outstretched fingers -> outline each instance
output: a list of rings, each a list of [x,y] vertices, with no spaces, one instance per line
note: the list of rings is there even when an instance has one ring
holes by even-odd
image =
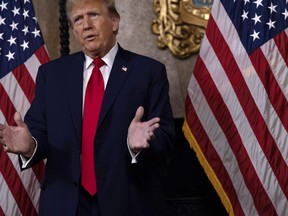
[[[143,121],[143,123],[141,120],[144,114],[144,109],[141,105],[137,110],[128,130],[128,142],[131,149],[135,152],[137,152],[142,149],[149,148],[150,146],[149,141],[150,141],[155,138],[155,133],[156,129],[160,127],[160,119],[159,117],[155,117],[147,121]]]

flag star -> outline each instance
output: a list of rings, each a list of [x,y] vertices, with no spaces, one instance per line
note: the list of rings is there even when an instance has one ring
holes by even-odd
[[[259,33],[261,32],[257,32],[254,30],[253,34],[249,35],[252,37],[253,37],[253,41],[255,41],[255,39],[261,39],[259,37]]]
[[[4,3],[4,2],[3,0],[0,6],[2,12],[4,9],[9,10],[7,8],[7,4],[9,3]]]
[[[2,24],[5,25],[5,19],[7,18],[2,18],[2,16],[0,16],[0,27]]]
[[[24,0],[24,5],[26,3],[30,3],[30,0]]]
[[[20,15],[19,11],[20,9],[21,8],[16,8],[14,5],[14,9],[12,11],[14,15],[14,18],[16,15]]]
[[[21,31],[24,32],[24,35],[25,37],[28,32],[29,34],[28,26],[24,26],[24,29]]]
[[[38,29],[36,27],[35,30],[31,33],[34,34],[34,38],[37,38],[35,37],[40,36],[40,30],[36,30]]]
[[[270,9],[270,14],[274,13],[273,12],[277,13],[276,9],[277,5],[273,5],[272,1],[271,4],[268,8]]]
[[[13,44],[16,44],[15,40],[16,42],[16,36],[14,39],[11,35],[10,38],[8,41],[10,44],[11,47]]]
[[[33,18],[35,21],[36,24],[38,21],[36,17],[33,17]]]
[[[19,24],[14,22],[14,20],[10,26],[12,29],[12,31],[16,29],[17,30],[18,30],[17,26]]]
[[[258,9],[259,5],[263,6],[262,1],[264,0],[255,0],[257,1],[252,2],[256,4],[256,9],[257,7]]]
[[[22,42],[24,43],[19,46],[23,47],[23,52],[26,48],[29,49],[29,45],[28,47],[29,41],[28,42],[24,41]]]
[[[256,23],[259,22],[261,23],[261,20],[260,19],[262,15],[260,15],[258,16],[255,12],[255,17],[251,19],[254,20],[254,25],[258,24]]]
[[[269,31],[272,27],[275,28],[274,24],[275,24],[276,21],[271,22],[273,21],[271,20],[270,18],[268,23],[266,23],[269,27]]]
[[[3,40],[3,34],[5,33],[0,33],[0,39]]]
[[[281,14],[283,14],[285,18],[284,17],[285,21],[288,16],[288,10],[286,8],[284,13]],[[1,21],[0,23],[1,26]],[[0,19],[1,20],[1,17]],[[287,1],[288,1],[288,0],[287,0]]]
[[[23,14],[25,20],[28,16],[29,18],[28,12],[29,14],[29,10],[26,11],[25,8]]]
[[[5,55],[8,59],[9,62],[10,60],[15,58],[14,57],[15,52],[13,53],[12,54],[9,50],[9,53],[6,55]]]
[[[241,20],[244,21],[246,19],[248,19],[248,15],[249,11],[245,12],[247,11],[243,10],[243,14],[240,16],[244,19]]]
[[[250,3],[250,0],[244,0],[244,4],[245,6],[247,2]]]

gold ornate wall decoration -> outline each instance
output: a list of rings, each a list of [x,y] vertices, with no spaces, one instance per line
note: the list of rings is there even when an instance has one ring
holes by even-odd
[[[205,33],[206,28],[210,13],[213,2],[213,0],[153,0],[153,7],[154,11],[158,18],[153,20],[152,25],[152,32],[158,35],[157,46],[162,49],[169,48],[172,53],[177,57],[183,59],[188,57],[195,53],[198,53],[200,48],[202,39]]]

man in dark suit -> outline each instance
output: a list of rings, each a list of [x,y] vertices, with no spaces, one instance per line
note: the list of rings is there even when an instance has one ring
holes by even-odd
[[[16,127],[0,124],[0,142],[6,151],[20,155],[20,164],[23,169],[27,169],[43,159],[47,159],[44,179],[42,183],[39,209],[40,215],[62,215],[143,216],[165,215],[163,189],[161,184],[163,167],[166,158],[173,145],[175,135],[173,119],[168,93],[168,83],[165,66],[158,61],[124,50],[116,41],[120,17],[117,11],[113,0],[67,0],[67,14],[76,38],[82,48],[82,52],[69,55],[40,66],[37,77],[35,98],[23,121],[19,113],[15,113]],[[103,80],[105,91],[97,124],[94,130],[92,155],[94,161],[90,180],[94,179],[92,174],[96,169],[96,189],[92,193],[82,185],[83,179],[83,146],[84,130],[82,120],[85,115],[86,107],[85,103],[89,80],[96,63],[92,63],[95,58],[101,58],[105,65],[99,65]],[[94,110],[88,118],[94,119]]]

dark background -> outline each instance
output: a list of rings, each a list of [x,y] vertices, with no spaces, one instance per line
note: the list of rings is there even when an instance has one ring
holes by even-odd
[[[182,128],[185,119],[175,119],[176,135],[176,144],[169,161],[169,165],[166,174],[167,179],[165,181],[165,195],[166,197],[168,216],[186,216],[190,215],[197,216],[226,216],[228,215],[218,195],[210,182],[198,160],[193,149],[191,149],[189,143],[183,135]]]

